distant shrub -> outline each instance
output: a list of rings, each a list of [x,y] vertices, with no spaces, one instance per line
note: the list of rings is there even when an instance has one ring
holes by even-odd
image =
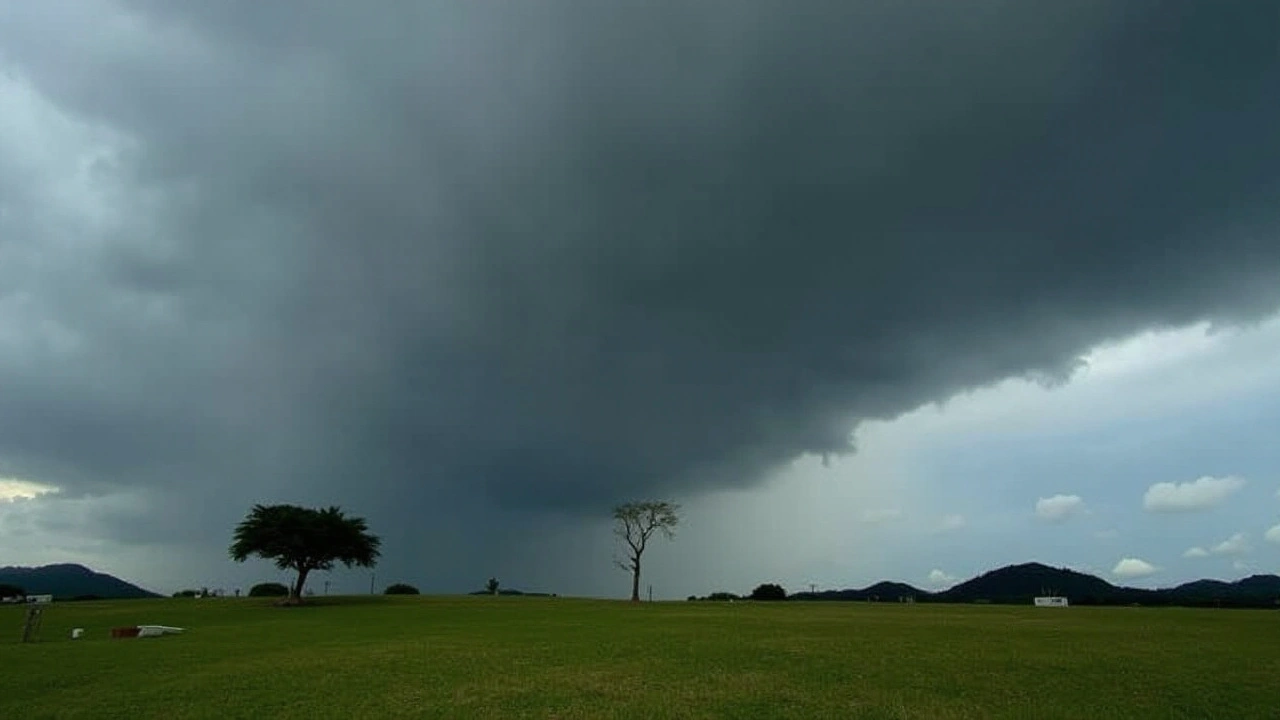
[[[707,596],[703,597],[692,595],[688,597],[688,601],[713,601],[730,602],[742,599],[741,597],[733,593],[722,591],[718,591],[712,593]]]
[[[402,583],[398,583],[387,586],[383,594],[390,595],[416,595],[420,594],[418,589],[414,586]]]
[[[198,591],[191,589],[185,589],[174,593],[172,597],[179,598],[194,598],[199,595]]]
[[[249,590],[248,597],[283,597],[288,596],[289,592],[288,588],[284,584],[274,582],[256,584]]]
[[[26,594],[23,588],[9,584],[0,584],[0,598],[17,597],[25,597]]]
[[[786,591],[779,585],[771,583],[766,583],[758,586],[754,589],[750,595],[750,600],[771,601],[776,601],[785,600],[787,596]]]

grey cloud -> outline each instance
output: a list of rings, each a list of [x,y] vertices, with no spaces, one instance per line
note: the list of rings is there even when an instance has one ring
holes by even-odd
[[[502,4],[428,3],[374,12],[355,4],[169,3],[13,3],[0,10],[0,59],[67,112],[118,131],[128,151],[104,171],[132,212],[91,254],[46,260],[77,272],[73,286],[50,271],[35,289],[40,305],[81,336],[86,352],[40,364],[0,363],[11,396],[0,414],[0,454],[79,482],[179,488],[219,482],[206,507],[241,507],[265,494],[354,499],[388,518],[524,508],[591,511],[622,498],[748,485],[801,452],[845,453],[853,426],[1012,375],[1063,376],[1090,345],[1149,327],[1254,318],[1280,307],[1280,245],[1275,239],[1280,150],[1275,12],[1259,3],[767,2]],[[20,243],[43,244],[39,208],[29,214]],[[138,321],[143,301],[168,308],[158,321]]]

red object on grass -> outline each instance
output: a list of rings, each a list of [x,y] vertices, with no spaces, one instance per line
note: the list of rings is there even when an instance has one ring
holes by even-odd
[[[123,627],[112,628],[111,633],[111,638],[128,638],[137,637],[141,629],[135,626]]]

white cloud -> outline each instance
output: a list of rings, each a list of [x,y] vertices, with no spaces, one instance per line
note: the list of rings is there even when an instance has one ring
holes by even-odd
[[[1239,555],[1248,553],[1251,549],[1245,536],[1241,533],[1236,533],[1226,540],[1216,545],[1209,550],[1210,553],[1216,555]]]
[[[1229,538],[1207,549],[1197,546],[1190,548],[1182,554],[1184,558],[1204,558],[1212,555],[1219,556],[1236,556],[1246,554],[1252,549],[1243,533],[1235,533]],[[1280,533],[1277,533],[1277,541],[1280,541]]]
[[[861,519],[863,523],[872,524],[881,524],[899,520],[903,517],[902,511],[898,509],[881,509],[864,511],[861,515]]]
[[[20,500],[28,500],[44,495],[58,492],[58,488],[15,478],[6,478],[0,477],[0,502],[14,502]]]
[[[959,579],[948,574],[939,569],[932,569],[928,576],[928,581],[931,585],[940,587],[954,584]]]
[[[1135,558],[1125,558],[1120,560],[1112,570],[1112,575],[1121,578],[1130,579],[1144,577],[1151,575],[1158,572],[1159,568],[1143,560]]]
[[[1164,513],[1185,512],[1203,510],[1217,505],[1246,484],[1243,479],[1231,476],[1218,478],[1205,475],[1193,481],[1181,483],[1164,482],[1151,485],[1145,493],[1143,505],[1147,511]]]
[[[1082,498],[1077,495],[1058,494],[1051,497],[1037,499],[1035,507],[1035,513],[1040,518],[1052,522],[1061,522],[1083,510],[1084,506]]]
[[[1264,536],[1265,540],[1272,543],[1280,543],[1280,523],[1279,525],[1274,526],[1267,531]]]
[[[1251,563],[1238,559],[1233,562],[1232,566],[1234,570],[1242,572],[1249,572],[1253,570],[1253,566]]]
[[[942,533],[957,530],[962,528],[966,525],[966,521],[963,515],[957,514],[951,514],[944,517],[939,524],[936,531]]]
[[[1105,529],[1094,532],[1094,538],[1101,540],[1109,540],[1117,538],[1119,534],[1118,530],[1114,529]]]

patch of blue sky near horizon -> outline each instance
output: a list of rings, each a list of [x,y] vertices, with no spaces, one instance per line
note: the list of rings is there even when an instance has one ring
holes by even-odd
[[[1121,554],[1146,559],[1161,569],[1137,584],[1159,585],[1205,576],[1235,576],[1242,571],[1234,562],[1188,564],[1180,554],[1196,542],[1178,543],[1183,537],[1258,535],[1271,525],[1280,507],[1270,498],[1280,477],[1280,447],[1271,440],[1280,415],[1280,317],[1248,327],[1211,331],[1207,325],[1148,333],[1095,350],[1085,357],[1086,365],[1061,387],[1050,389],[1014,379],[913,413],[914,429],[929,450],[918,454],[912,477],[935,479],[939,498],[952,508],[974,503],[975,527],[993,538],[1017,532],[1018,542],[1005,544],[1041,555],[1049,563],[1111,569]],[[1145,513],[1142,498],[1152,485],[1232,476],[1244,481],[1238,491],[1195,513]],[[1089,506],[1089,514],[1052,527],[1036,523],[1026,510],[1039,494],[1079,494]],[[1280,571],[1280,556],[1256,557],[1258,572]]]
[[[1186,548],[1238,535],[1257,540],[1280,520],[1280,447],[1272,438],[1280,416],[1280,316],[1247,327],[1212,329],[1207,324],[1149,333],[1093,349],[1073,377],[1053,388],[1023,379],[1011,379],[926,406],[892,420],[863,423],[856,433],[858,453],[823,466],[817,458],[800,458],[761,489],[711,494],[686,503],[690,521],[681,538],[680,559],[651,570],[672,580],[709,567],[706,584],[689,592],[749,589],[752,580],[781,582],[789,589],[861,587],[882,579],[901,580],[935,590],[938,578],[965,579],[1005,564],[1033,561],[1076,569],[1132,586],[1156,587],[1204,577],[1232,578],[1255,572],[1280,572],[1280,543],[1252,543],[1250,551],[1184,559]],[[1154,513],[1143,510],[1143,495],[1154,485],[1235,476],[1244,482],[1220,502],[1194,512]],[[1035,511],[1037,499],[1079,495],[1079,510],[1051,523]],[[1142,560],[1154,569],[1145,573],[1113,572],[1122,559]]]

